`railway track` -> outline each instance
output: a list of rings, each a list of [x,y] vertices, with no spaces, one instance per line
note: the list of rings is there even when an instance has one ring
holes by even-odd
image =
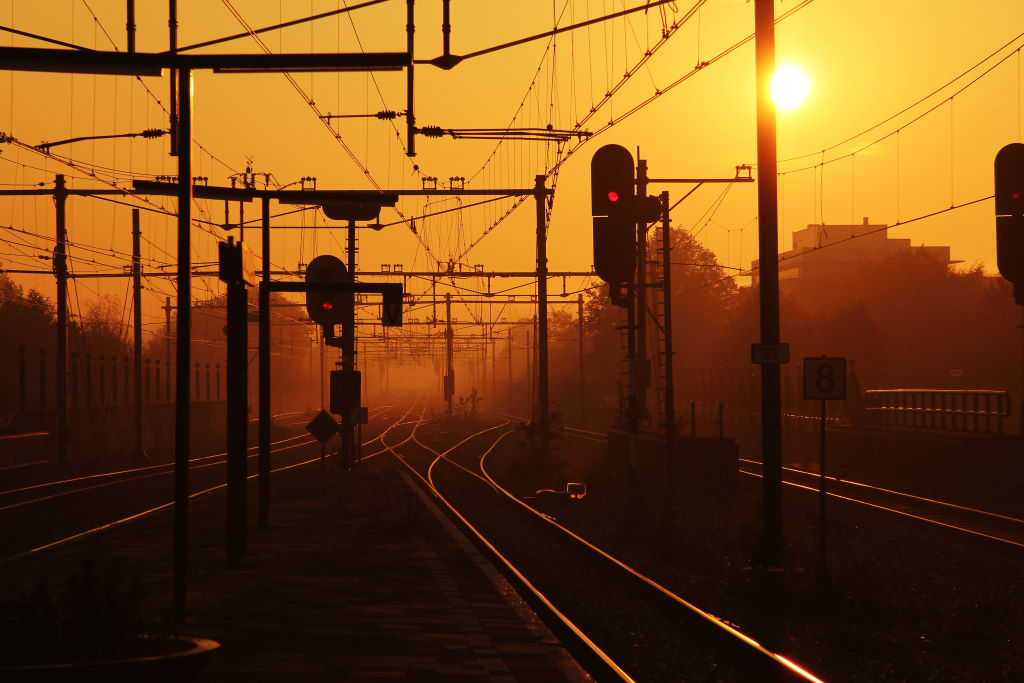
[[[452,445],[442,446],[437,443],[450,435],[422,435],[422,418],[403,442],[382,444],[438,498],[504,569],[507,576],[561,636],[591,673],[601,680],[677,680],[681,677],[697,680],[787,680],[814,681],[818,679],[781,655],[774,653],[729,624],[705,612],[516,497],[487,471],[487,459],[514,430],[508,420],[481,428]]]
[[[855,481],[826,475],[826,492],[829,498],[875,509],[1008,546],[1024,548],[1024,519],[1017,518],[975,508]],[[783,483],[788,486],[817,493],[820,485],[820,473],[791,467],[783,467]],[[741,459],[740,474],[761,478],[761,461]]]
[[[0,538],[0,564],[10,562],[114,528],[173,507],[173,462],[48,482],[0,491],[0,523],[4,531]],[[191,499],[209,495],[226,488],[226,453],[191,458],[189,466]],[[273,459],[271,473],[320,462],[319,449],[309,458],[309,447],[319,443],[304,433],[273,442],[271,452]],[[362,446],[370,446],[408,416],[411,407],[393,423],[385,426]],[[254,479],[257,453],[254,446],[248,450],[249,471],[247,479]],[[381,407],[371,419],[386,415],[389,407]]]
[[[830,499],[867,507],[1007,546],[1024,548],[1024,519],[874,485],[862,482],[826,476],[826,492]],[[792,488],[817,493],[819,489],[819,473],[798,468],[783,467],[783,483]],[[566,427],[566,435],[592,441],[605,442],[604,435],[595,431]],[[740,458],[740,474],[761,478],[760,461]]]

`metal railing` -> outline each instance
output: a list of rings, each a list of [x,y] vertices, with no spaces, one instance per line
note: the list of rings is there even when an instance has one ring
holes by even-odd
[[[1003,434],[1003,420],[1010,416],[1010,397],[1008,391],[984,390],[889,389],[881,390],[869,390],[864,392],[865,410],[871,422],[884,426],[994,434]]]

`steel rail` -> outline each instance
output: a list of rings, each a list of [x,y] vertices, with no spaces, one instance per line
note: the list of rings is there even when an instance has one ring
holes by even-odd
[[[946,507],[961,511],[1019,524],[1024,525],[1024,519],[936,499],[856,481],[837,477],[833,475],[826,475],[825,479],[839,484],[865,488],[869,490],[879,492],[939,506]],[[801,475],[812,476],[817,479],[820,475],[819,473],[792,467],[783,467],[784,471],[797,473]],[[739,458],[740,462],[744,462],[759,465],[761,461]]]
[[[33,548],[0,559],[0,565],[6,564],[35,555],[46,550],[73,542],[154,514],[160,511],[172,508],[175,502],[171,501],[139,512]],[[203,490],[194,492],[189,494],[189,500],[194,499],[211,494],[228,486],[226,482]],[[315,458],[274,468],[270,472],[278,472],[313,463],[321,462],[318,454]],[[271,450],[274,454],[317,443],[314,438],[306,441]],[[380,439],[382,435],[378,435],[362,445],[368,445]],[[258,472],[247,476],[247,480],[258,478]],[[399,420],[404,419],[404,414]]]
[[[506,568],[528,590],[586,647],[620,680],[633,683],[634,679],[617,664],[595,643],[584,633],[535,586],[473,525],[468,521],[436,487],[433,482],[421,474],[399,454],[393,447],[389,447],[390,452],[431,491],[461,522]],[[443,453],[448,454],[459,445],[478,435],[478,433],[470,436]],[[424,448],[443,458],[435,449],[419,444]],[[512,430],[500,436],[491,446],[492,448]],[[493,431],[493,427],[481,431]]]
[[[536,516],[564,533],[585,547],[611,562],[631,575],[708,623],[721,629],[729,635],[747,645],[776,663],[784,667],[804,680],[818,683],[822,683],[820,679],[784,656],[770,650],[735,627],[689,602],[627,564],[588,541],[542,512],[524,502],[495,481],[485,468],[485,459],[492,451],[493,447],[480,457],[480,470],[495,488],[512,501],[518,504]]]
[[[826,491],[827,495],[832,498],[895,514],[901,516],[988,540],[1024,549],[1024,543],[1010,539],[961,526],[947,522],[880,504],[836,493],[832,491]],[[802,484],[792,481],[783,480],[783,484],[796,488],[819,494],[819,487]],[[739,473],[758,478],[762,478],[762,474],[740,469]]]

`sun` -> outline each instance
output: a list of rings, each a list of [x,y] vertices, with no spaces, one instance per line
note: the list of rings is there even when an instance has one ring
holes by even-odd
[[[810,82],[805,72],[798,66],[791,64],[781,64],[777,68],[770,82],[770,90],[772,99],[779,110],[791,110],[799,106],[808,96],[810,89]]]

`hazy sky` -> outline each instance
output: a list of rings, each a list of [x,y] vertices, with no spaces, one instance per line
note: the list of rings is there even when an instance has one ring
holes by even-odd
[[[694,4],[681,1],[622,19],[467,60],[451,71],[416,67],[416,123],[459,128],[545,127],[599,132],[583,144],[416,139],[417,158],[407,159],[405,123],[355,117],[331,124],[340,141],[317,115],[406,110],[404,73],[294,75],[294,85],[281,75],[194,74],[196,174],[222,186],[248,163],[282,185],[315,175],[320,189],[421,187],[422,176],[463,177],[472,188],[527,187],[572,150],[558,172],[548,262],[552,269],[589,269],[592,259],[588,188],[590,156],[601,144],[620,143],[647,160],[653,177],[725,177],[755,160],[753,42],[718,56],[753,32],[753,2],[716,0]],[[992,159],[1001,145],[1022,140],[1024,1],[860,0],[786,0],[775,5],[777,14],[800,8],[777,27],[777,61],[801,64],[813,81],[809,100],[800,109],[779,113],[780,233],[786,249],[792,232],[812,222],[896,224],[992,194]],[[168,79],[2,72],[0,76],[0,130],[29,145],[77,136],[125,133],[167,126]],[[382,222],[400,222],[380,233],[362,233],[360,266],[402,262],[406,270],[432,268],[426,252],[496,269],[534,268],[532,199],[491,229],[512,204],[507,200],[416,222],[419,241],[402,219],[457,205],[452,198],[412,198],[382,215]],[[73,187],[129,186],[132,178],[176,172],[164,140],[92,140],[53,149],[75,168],[16,145],[0,144],[0,184],[52,183],[55,172],[67,174]],[[643,3],[608,0],[523,0],[512,3],[452,0],[452,52],[462,54]],[[703,186],[672,214],[674,224],[692,229],[726,266],[748,267],[755,254],[757,222],[755,185]],[[96,49],[125,49],[124,0],[0,1],[0,24]],[[405,46],[405,2],[391,0],[382,5],[261,36],[270,51],[402,51]],[[342,1],[184,0],[179,2],[179,46],[244,31],[240,19],[253,28],[338,8]],[[120,270],[130,249],[130,208],[78,197],[68,207],[74,271]],[[951,244],[953,258],[994,270],[994,225],[991,200],[891,229],[916,244]],[[7,268],[47,268],[55,228],[52,201],[44,197],[0,200],[0,259]],[[274,234],[273,265],[291,269],[325,251],[340,253],[343,231],[291,230]],[[174,263],[174,219],[143,213],[144,255],[150,266]],[[416,57],[429,59],[441,53],[440,0],[419,0],[416,9]],[[138,50],[167,49],[167,2],[138,2]],[[78,306],[100,293],[124,299],[127,280],[78,281]],[[196,229],[194,261],[212,262],[219,228]],[[148,283],[146,322],[163,319],[155,305],[173,291],[170,282]],[[206,50],[212,52],[259,52],[263,48],[249,37]],[[223,221],[223,203],[197,202],[197,217]],[[52,293],[53,276],[18,276],[18,282]],[[291,226],[330,223],[311,212],[279,220]],[[208,279],[194,286],[199,298],[221,292],[221,283]],[[42,43],[4,33],[1,44],[38,47]],[[683,77],[677,87],[621,118]],[[155,197],[152,202],[173,211],[173,202]],[[245,217],[257,217],[258,206],[248,205]],[[678,198],[686,188],[676,185],[667,188]],[[6,228],[41,234],[38,239]]]

